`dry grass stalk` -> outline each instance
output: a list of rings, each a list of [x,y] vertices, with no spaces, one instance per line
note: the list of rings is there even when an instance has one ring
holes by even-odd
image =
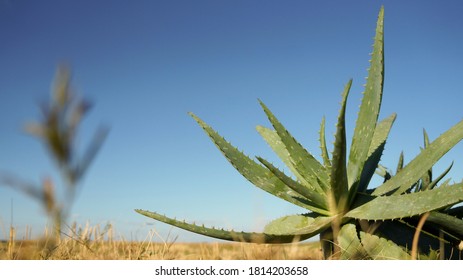
[[[412,244],[411,257],[412,260],[416,260],[417,259],[418,249],[418,243],[420,234],[423,227],[426,221],[430,214],[430,212],[426,212],[428,213],[423,214],[421,218],[420,219],[415,232]]]

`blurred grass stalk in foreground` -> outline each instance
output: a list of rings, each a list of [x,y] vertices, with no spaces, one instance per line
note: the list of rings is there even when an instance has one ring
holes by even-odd
[[[53,237],[59,242],[62,231],[62,226],[66,220],[75,198],[79,186],[86,172],[102,145],[108,133],[108,128],[100,126],[94,135],[92,140],[83,154],[78,154],[76,146],[78,129],[83,119],[91,107],[90,103],[85,99],[78,97],[74,94],[70,85],[70,72],[68,68],[59,65],[49,103],[40,105],[42,119],[37,122],[28,122],[25,127],[26,132],[38,138],[42,142],[59,171],[63,187],[63,196],[58,195],[54,182],[51,178],[46,178],[38,184],[25,181],[18,176],[5,172],[0,172],[0,185],[8,186],[31,197],[40,203],[48,216],[53,222],[54,232]]]

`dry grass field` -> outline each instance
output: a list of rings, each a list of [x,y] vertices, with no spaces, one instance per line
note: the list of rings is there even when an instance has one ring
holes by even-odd
[[[21,240],[16,240],[14,230],[10,231],[9,240],[0,241],[0,260],[289,260],[322,259],[320,242],[307,242],[281,245],[257,244],[226,242],[197,243],[157,242],[152,241],[155,233],[151,233],[144,241],[137,242],[116,240],[111,226],[102,230],[99,226],[92,227],[88,226],[81,228],[74,227],[58,241],[46,235],[38,239],[25,238]]]
[[[49,240],[43,239],[39,240],[17,241],[10,246],[9,242],[0,242],[0,260],[106,260],[286,260],[317,259],[321,258],[319,242],[282,245],[256,244],[232,243],[173,243],[169,244],[163,243],[141,242],[107,241],[93,241],[84,243],[74,240],[65,240],[57,244]]]

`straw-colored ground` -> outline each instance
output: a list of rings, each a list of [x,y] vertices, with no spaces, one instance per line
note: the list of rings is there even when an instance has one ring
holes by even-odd
[[[57,241],[49,235],[51,231],[46,229],[43,238],[36,240],[31,240],[27,235],[21,239],[17,239],[14,228],[10,228],[9,235],[4,242],[0,240],[0,260],[23,260],[27,259],[38,260],[159,260],[269,260],[273,259],[280,260],[315,259],[321,259],[321,251],[319,242],[286,244],[286,245],[252,244],[233,242],[194,243],[181,243],[173,241],[161,242],[153,241],[156,236],[160,237],[154,230],[149,233],[145,240],[140,242],[122,241],[116,240],[112,225],[106,225],[103,229],[99,225],[92,227],[87,224],[83,228],[74,224],[62,235],[61,240]]]
[[[319,242],[283,245],[228,243],[176,243],[168,244],[164,243],[111,241],[91,242],[82,242],[74,240],[65,240],[57,244],[44,240],[32,240],[30,241],[17,241],[11,245],[7,242],[0,243],[0,260],[32,259],[87,260],[149,260],[153,259],[168,260],[268,260],[272,259],[285,260],[310,259],[321,259]]]

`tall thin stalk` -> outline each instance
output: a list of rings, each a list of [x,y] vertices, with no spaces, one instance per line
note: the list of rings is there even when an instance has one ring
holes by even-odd
[[[62,231],[62,227],[66,220],[74,202],[78,188],[87,170],[101,146],[108,132],[108,128],[100,127],[94,135],[87,149],[83,154],[79,154],[76,146],[78,130],[84,117],[92,106],[86,99],[80,98],[74,94],[70,85],[70,72],[68,68],[61,66],[58,70],[49,102],[40,106],[41,118],[38,122],[30,122],[26,124],[25,130],[30,134],[36,137],[44,146],[58,169],[63,185],[64,197],[58,197],[54,182],[51,178],[47,178],[39,184],[27,182],[14,175],[4,172],[0,173],[0,185],[7,186],[22,192],[38,201],[42,206],[46,213],[53,223],[53,236],[58,242]]]

